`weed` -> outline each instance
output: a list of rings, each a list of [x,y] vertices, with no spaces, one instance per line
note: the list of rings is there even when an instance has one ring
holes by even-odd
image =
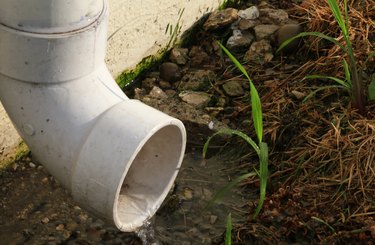
[[[350,40],[349,31],[349,22],[347,2],[348,1],[344,0],[344,17],[343,17],[338,4],[337,0],[326,0],[334,16],[336,21],[340,28],[344,38],[345,46],[338,41],[332,37],[319,32],[303,32],[283,42],[280,46],[277,51],[278,52],[294,40],[301,37],[308,36],[315,36],[329,41],[340,47],[343,52],[347,54],[348,58],[348,62],[344,58],[343,62],[345,74],[345,80],[340,79],[328,76],[319,75],[315,75],[304,77],[307,78],[312,78],[327,79],[332,80],[339,83],[339,87],[346,89],[351,95],[353,105],[362,115],[365,114],[365,102],[364,91],[362,83],[362,79],[358,69],[355,57],[353,51],[352,44]],[[331,86],[327,86],[323,89],[333,87]],[[316,93],[318,91],[314,91],[312,95]]]
[[[250,137],[242,132],[237,130],[225,128],[220,130],[209,137],[204,145],[203,150],[203,158],[205,158],[209,143],[214,136],[223,134],[230,135],[235,135],[240,137],[246,141],[256,152],[259,158],[260,164],[259,172],[256,170],[238,177],[230,183],[215,195],[211,202],[211,203],[221,197],[221,196],[235,185],[245,179],[256,174],[260,177],[260,195],[258,205],[253,217],[254,220],[260,212],[262,208],[266,193],[266,189],[268,174],[268,148],[267,144],[263,140],[263,129],[262,110],[259,95],[252,81],[244,67],[238,61],[222,44],[218,42],[218,43],[221,48],[228,56],[235,65],[242,73],[248,80],[250,85],[250,92],[252,111],[252,118],[255,130],[258,140],[258,144]]]
[[[229,213],[227,218],[226,231],[225,245],[231,245],[232,230],[232,226],[231,213]]]

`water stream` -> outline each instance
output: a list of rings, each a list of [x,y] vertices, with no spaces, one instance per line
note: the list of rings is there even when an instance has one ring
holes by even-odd
[[[246,219],[246,207],[250,199],[240,187],[235,187],[207,209],[207,205],[215,193],[228,183],[230,179],[237,177],[239,173],[236,167],[238,163],[216,156],[206,160],[201,159],[201,152],[194,152],[186,155],[179,174],[175,183],[175,186],[158,212],[138,233],[139,237],[143,240],[144,244],[150,245],[169,244],[210,244],[213,242],[222,240],[227,216],[231,211],[233,223]]]

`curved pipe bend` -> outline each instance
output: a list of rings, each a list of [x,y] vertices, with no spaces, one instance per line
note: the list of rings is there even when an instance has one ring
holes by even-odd
[[[105,1],[98,18],[84,28],[75,29],[71,26],[63,33],[37,33],[14,29],[5,23],[0,23],[0,98],[13,123],[35,156],[63,186],[70,190],[75,200],[97,215],[113,223],[122,231],[134,231],[155,213],[168,193],[176,177],[184,155],[186,140],[185,128],[181,122],[138,101],[128,99],[117,85],[111,76],[104,62],[106,39],[107,17],[107,9]]]

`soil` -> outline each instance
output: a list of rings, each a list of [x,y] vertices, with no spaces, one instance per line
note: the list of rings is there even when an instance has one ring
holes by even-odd
[[[349,94],[341,89],[324,89],[306,102],[302,101],[312,91],[325,85],[327,81],[306,81],[301,79],[308,71],[299,69],[307,62],[319,59],[328,52],[310,51],[308,43],[301,43],[292,52],[276,54],[277,42],[270,37],[272,49],[264,61],[244,60],[246,51],[249,47],[231,50],[248,72],[258,90],[262,104],[264,129],[264,140],[269,146],[269,176],[266,199],[261,213],[254,221],[251,217],[257,206],[259,191],[259,179],[255,176],[241,183],[241,195],[233,197],[231,201],[239,200],[242,216],[233,223],[232,244],[314,244],[318,243],[337,244],[372,244],[375,239],[375,181],[375,121],[374,104],[367,104],[367,113],[361,115],[351,105]],[[163,64],[155,66],[125,90],[130,97],[134,97],[182,120],[188,131],[188,154],[198,154],[207,138],[220,128],[227,127],[240,130],[255,139],[248,82],[219,48],[217,41],[226,42],[231,35],[230,24],[214,30],[207,30],[200,25],[193,29],[189,41],[174,49]],[[78,207],[69,195],[45,169],[33,160],[32,153],[0,173],[0,244],[142,244],[142,240],[136,234],[122,233]],[[218,235],[216,227],[215,239],[198,240],[177,240],[188,239],[168,226],[168,220],[181,215],[181,208],[201,199],[194,198],[193,184],[184,182],[180,179],[176,183],[177,192],[182,193],[176,205],[172,194],[166,200],[164,206],[156,216],[157,222],[156,231],[162,244],[182,244],[224,244],[225,225]],[[238,174],[224,174],[232,179],[238,175],[258,169],[258,157],[247,144],[235,137],[218,137],[208,148],[208,158],[213,159],[226,153],[236,158],[236,166],[229,165]],[[298,21],[302,14],[297,14],[293,4],[302,1],[269,1],[273,8],[285,10],[294,21]],[[261,5],[260,1],[243,1],[238,9],[245,9],[253,4]],[[191,220],[189,230],[198,235],[199,225]],[[371,66],[366,66],[363,71],[365,80],[372,75]],[[223,213],[235,212],[235,206],[222,211],[218,209]],[[227,156],[212,161],[229,161]],[[170,236],[164,240],[160,236],[169,232]],[[208,213],[208,219],[215,219],[213,213]],[[216,185],[209,192],[219,191]],[[205,216],[200,213],[196,218]],[[326,56],[328,65],[330,57]],[[223,169],[219,163],[218,169]]]

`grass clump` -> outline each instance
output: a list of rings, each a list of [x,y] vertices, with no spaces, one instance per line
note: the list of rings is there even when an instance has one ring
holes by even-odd
[[[238,177],[216,194],[212,200],[212,202],[219,198],[232,187],[248,177],[253,176],[257,174],[260,178],[260,193],[258,205],[254,214],[252,218],[255,219],[261,211],[266,194],[266,190],[268,174],[268,148],[267,143],[263,142],[263,122],[262,109],[260,100],[259,95],[252,81],[244,67],[240,63],[221,43],[218,43],[221,48],[228,56],[234,64],[248,80],[250,85],[250,92],[252,112],[252,118],[255,130],[257,136],[258,144],[250,137],[241,131],[227,128],[223,128],[209,137],[204,145],[203,150],[203,158],[205,158],[208,146],[213,137],[217,135],[234,135],[238,136],[244,140],[254,149],[258,156],[260,164],[259,170],[242,175]]]
[[[350,38],[348,9],[347,2],[348,1],[344,0],[344,18],[341,12],[337,0],[327,0],[330,9],[342,33],[345,45],[344,45],[333,37],[324,34],[320,32],[303,32],[283,42],[278,49],[279,51],[289,44],[289,43],[298,38],[308,36],[315,36],[326,40],[336,45],[348,56],[342,60],[345,74],[345,80],[330,76],[320,75],[313,75],[307,76],[304,78],[315,79],[328,79],[337,83],[339,85],[333,86],[326,86],[319,89],[310,94],[308,98],[310,97],[320,90],[333,87],[338,87],[343,88],[349,92],[351,96],[353,105],[363,116],[366,110],[365,107],[366,103],[363,83],[360,71],[358,68],[352,45]]]

